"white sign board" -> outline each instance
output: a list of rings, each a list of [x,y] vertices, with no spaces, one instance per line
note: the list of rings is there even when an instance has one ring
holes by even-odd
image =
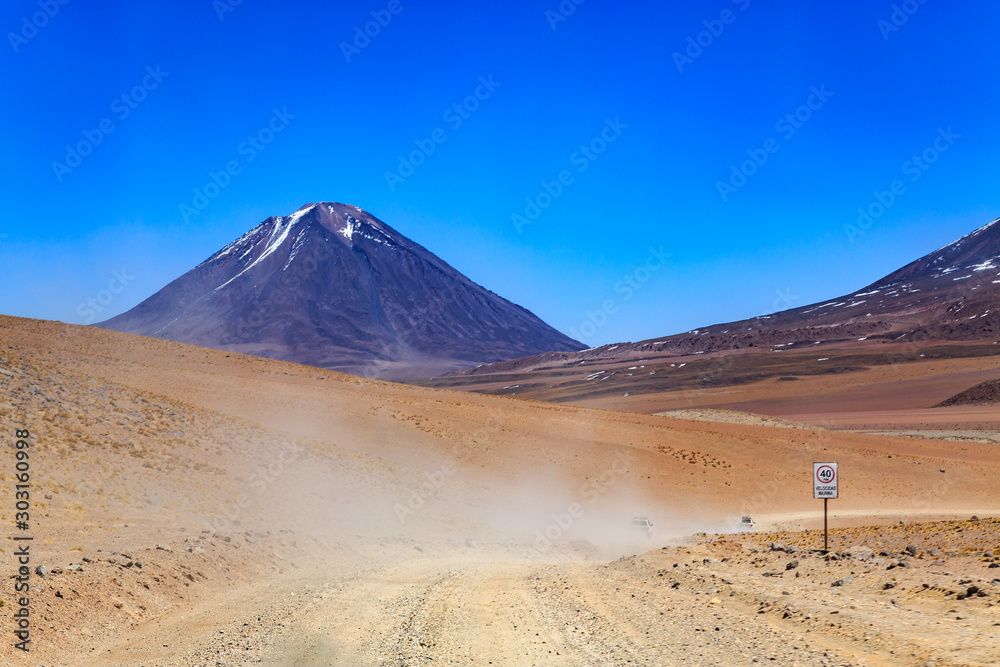
[[[838,463],[813,463],[813,471],[814,499],[834,499],[838,498],[838,484],[839,480]]]

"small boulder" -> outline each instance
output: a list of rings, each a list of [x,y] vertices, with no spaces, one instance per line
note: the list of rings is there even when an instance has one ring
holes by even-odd
[[[793,560],[786,564],[786,570],[791,570],[796,568],[800,565],[798,560]]]
[[[848,576],[833,582],[831,585],[833,587],[840,587],[850,583],[854,580],[854,577]]]
[[[871,548],[860,546],[853,546],[846,550],[847,556],[860,560],[871,560],[874,556],[874,552]]]
[[[49,572],[48,568],[43,563],[35,568],[35,572],[38,576],[43,577],[47,576]]]
[[[915,556],[917,554],[917,550],[916,546],[911,544],[906,547],[904,551],[911,556]]]

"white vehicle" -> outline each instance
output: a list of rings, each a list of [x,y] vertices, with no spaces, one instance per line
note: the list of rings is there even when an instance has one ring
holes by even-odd
[[[753,519],[749,516],[745,516],[742,517],[740,524],[740,529],[744,531],[751,531],[755,530],[755,523]]]
[[[637,516],[633,518],[631,525],[633,526],[633,528],[641,530],[647,534],[647,536],[651,536],[651,529],[653,525],[647,517],[641,517]]]

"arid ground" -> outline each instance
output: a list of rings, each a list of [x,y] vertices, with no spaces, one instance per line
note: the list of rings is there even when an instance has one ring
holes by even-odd
[[[954,343],[939,341],[899,344],[874,341],[826,343],[806,349],[724,352],[709,354],[667,355],[650,352],[643,357],[619,354],[613,346],[594,349],[584,363],[556,360],[505,372],[499,363],[496,371],[479,370],[420,382],[429,386],[544,400],[558,403],[648,413],[688,409],[733,410],[803,422],[827,429],[890,431],[981,431],[988,438],[1000,434],[1000,412],[995,404],[935,406],[980,383],[1000,379],[1000,347],[993,341]]]
[[[998,430],[995,407],[953,407],[946,418],[918,418],[911,403],[875,402],[874,396],[920,395],[920,411],[996,374],[997,357],[979,356],[871,367],[852,390],[838,373],[778,382],[759,399],[795,409],[747,410],[752,384],[732,400],[656,402],[588,407],[402,385],[85,327],[4,317],[0,319],[0,415],[8,431],[0,471],[4,570],[16,578],[14,535],[31,534],[31,653],[13,649],[13,615],[6,613],[1,659],[9,665],[607,665],[753,664],[988,665],[1000,660],[1000,487],[1000,460],[986,431]],[[842,497],[831,503],[831,554],[821,554],[822,504],[811,496],[811,462],[839,461]],[[31,518],[28,532],[14,528],[15,429],[30,430]],[[955,440],[848,432],[854,430],[920,430],[931,423],[938,432],[975,431],[981,436]],[[770,417],[710,413],[648,414],[696,407],[734,408]],[[743,513],[757,519],[757,532],[734,532]],[[650,536],[628,525],[636,514],[655,524]],[[0,596],[6,612],[18,603],[10,583]],[[852,397],[863,384],[869,399]]]

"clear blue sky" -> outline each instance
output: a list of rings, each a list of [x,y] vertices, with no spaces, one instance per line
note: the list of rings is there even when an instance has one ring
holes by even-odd
[[[281,3],[268,0],[100,3],[12,0],[0,12],[0,80],[4,86],[0,313],[86,323],[79,304],[114,289],[100,320],[139,302],[268,216],[288,214],[306,202],[332,199],[367,209],[489,289],[528,308],[565,333],[588,331],[591,345],[663,335],[820,300],[854,290],[1000,215],[998,106],[1000,8],[990,3],[912,0],[893,18],[893,2],[806,3],[715,0],[686,3],[565,1],[563,17],[558,0],[524,0],[487,6],[407,0]],[[859,235],[844,231],[897,178],[906,189]],[[528,226],[512,222],[545,188],[559,192]],[[743,184],[730,170],[753,156],[768,158]],[[211,182],[210,171],[227,185],[202,202],[193,192]],[[906,163],[929,148],[933,164]],[[399,160],[421,149],[411,173]],[[367,42],[355,33],[377,18]],[[185,219],[181,205],[204,207]],[[231,162],[238,174],[219,177]],[[602,326],[587,327],[589,311]]]

